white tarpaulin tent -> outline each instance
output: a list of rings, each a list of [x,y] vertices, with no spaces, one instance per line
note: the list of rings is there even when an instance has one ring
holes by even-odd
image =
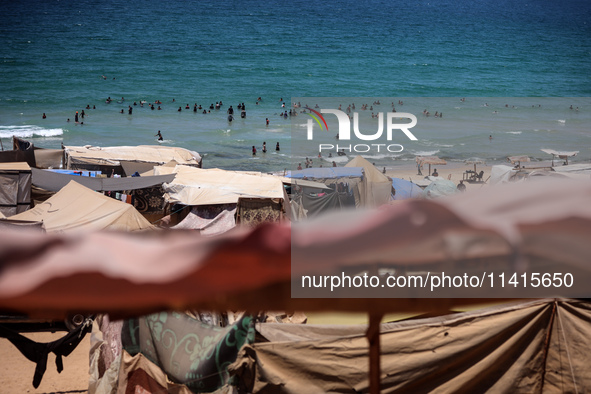
[[[151,163],[155,165],[159,165],[167,163],[173,160],[179,164],[195,166],[200,166],[202,158],[198,153],[183,148],[155,145],[141,145],[139,146],[103,147],[93,146],[65,146],[65,153],[67,168],[71,168],[72,164],[76,162],[100,164],[101,165],[122,165],[125,163]]]
[[[155,175],[176,174],[175,178],[172,182],[164,184],[165,198],[169,203],[177,203],[192,206],[237,203],[240,197],[260,198],[288,200],[282,182],[279,178],[265,175],[255,175],[216,169],[203,169],[179,165],[174,168],[168,167],[155,167],[154,171]]]
[[[387,203],[391,199],[392,186],[392,182],[371,163],[361,156],[357,156],[344,166],[346,167],[362,167],[364,172],[364,182],[359,184],[359,190],[361,198],[361,206],[368,207],[377,207]]]
[[[45,228],[47,232],[89,231],[107,230],[132,231],[151,229],[155,228],[131,205],[114,199],[89,189],[71,180],[68,185],[46,201],[23,213],[10,217],[11,220],[35,221],[43,221]]]

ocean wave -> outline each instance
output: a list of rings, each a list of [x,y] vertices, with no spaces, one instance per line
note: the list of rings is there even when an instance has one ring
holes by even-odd
[[[409,152],[417,156],[431,156],[436,154],[440,152],[440,150],[428,151],[412,151],[412,150]]]
[[[560,119],[556,121],[560,122],[558,123],[565,124],[566,122],[566,120]]]
[[[63,129],[59,128],[52,129],[48,129],[37,126],[31,125],[24,125],[22,126],[0,126],[0,138],[10,138],[14,136],[21,138],[50,137],[54,137],[63,135]]]
[[[510,134],[515,134],[517,135],[522,134],[522,131],[509,131],[505,133]]]

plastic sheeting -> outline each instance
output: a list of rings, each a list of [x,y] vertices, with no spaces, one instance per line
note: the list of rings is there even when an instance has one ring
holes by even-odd
[[[197,392],[211,392],[227,384],[229,379],[227,366],[236,360],[236,356],[244,344],[253,343],[255,338],[253,319],[249,316],[244,316],[234,324],[224,327],[218,327],[202,323],[185,314],[176,312],[163,312],[127,321],[123,329],[132,335],[122,337],[124,349],[132,355],[140,353],[157,365],[174,381],[185,384]]]
[[[338,192],[331,190],[332,191],[314,194],[308,193],[303,193],[301,201],[307,212],[307,217],[313,217],[334,210],[349,208],[355,208],[355,199],[352,193],[344,192]]]
[[[95,191],[112,191],[133,190],[146,188],[172,181],[176,175],[172,174],[156,176],[134,177],[106,178],[86,177],[36,169],[32,169],[33,180],[32,184],[45,190],[57,192],[67,185],[71,181],[73,181]]]
[[[435,198],[452,195],[458,193],[457,187],[453,181],[448,180],[438,177],[434,177],[433,181],[423,190],[423,194],[425,198]]]
[[[27,163],[21,162],[14,163],[0,163],[0,212],[9,217],[19,213],[24,212],[30,208],[31,202],[31,169]]]
[[[235,227],[236,223],[235,214],[236,216],[236,204],[220,204],[222,205],[202,206],[197,206],[193,207],[188,215],[178,224],[171,228],[176,229],[189,229],[198,230],[203,235],[211,236],[223,233]]]
[[[405,180],[400,178],[392,178],[392,188],[394,188],[395,192],[393,196],[393,200],[402,200],[412,198],[419,198],[423,197],[423,190],[419,186],[414,183]]]
[[[302,179],[302,178],[317,179],[329,179],[333,178],[356,177],[363,177],[363,167],[323,167],[321,168],[309,168],[301,170],[293,171],[287,171],[286,177]]]

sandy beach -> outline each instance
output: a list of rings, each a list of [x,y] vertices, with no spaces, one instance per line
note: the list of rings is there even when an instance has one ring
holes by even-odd
[[[60,393],[86,393],[88,389],[89,369],[89,355],[90,335],[87,335],[84,339],[69,356],[63,358],[64,369],[60,374],[56,371],[55,356],[51,353],[48,358],[47,369],[39,386],[36,390],[32,384],[35,369],[36,365],[27,359],[6,339],[0,338],[0,352],[3,366],[0,370],[0,392],[8,394],[33,393],[55,394]],[[65,332],[50,333],[46,332],[23,334],[28,338],[38,342],[52,342],[64,336]]]
[[[448,163],[447,165],[437,166],[431,166],[431,172],[437,169],[439,177],[450,180],[457,184],[463,179],[463,174],[468,170],[474,170],[474,166],[462,163]],[[416,165],[410,165],[408,166],[402,166],[389,169],[386,169],[386,175],[393,178],[400,178],[414,182],[424,178],[429,170],[426,164],[422,170],[422,175],[418,175]],[[491,173],[491,166],[483,165],[477,165],[477,172],[484,171],[483,179],[485,182]],[[483,187],[486,183],[482,182],[474,183],[463,182],[466,186],[466,190],[469,190]]]

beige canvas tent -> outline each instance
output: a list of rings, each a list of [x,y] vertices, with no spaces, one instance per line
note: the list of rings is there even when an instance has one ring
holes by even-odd
[[[43,221],[47,233],[56,232],[113,230],[126,231],[133,231],[150,229],[154,228],[132,205],[107,197],[100,193],[91,190],[71,180],[68,185],[46,201],[30,210],[9,218],[13,220],[34,221]]]
[[[26,162],[10,162],[6,163],[0,163],[0,213],[8,217],[25,211],[29,209],[31,204],[31,183],[32,177],[31,172],[31,168]]]
[[[118,168],[122,169],[128,176],[137,171],[141,173],[147,171],[157,165],[161,165],[169,162],[173,160],[179,164],[198,167],[201,167],[202,159],[198,153],[183,148],[157,145],[142,145],[138,146],[103,147],[93,146],[66,146],[64,151],[66,168],[71,169],[95,169]]]
[[[166,192],[165,197],[169,203],[178,203],[191,206],[202,205],[237,203],[240,197],[252,197],[278,199],[286,198],[282,181],[275,177],[253,175],[238,172],[215,169],[200,169],[180,165],[173,168],[169,167],[155,167],[155,175],[162,175],[172,173],[176,174],[175,179],[171,182],[163,185]]]
[[[385,204],[391,199],[392,189],[392,182],[371,163],[361,156],[357,156],[344,166],[346,167],[362,167],[364,174],[364,181],[358,185],[361,199],[361,206],[368,207],[377,207]]]

